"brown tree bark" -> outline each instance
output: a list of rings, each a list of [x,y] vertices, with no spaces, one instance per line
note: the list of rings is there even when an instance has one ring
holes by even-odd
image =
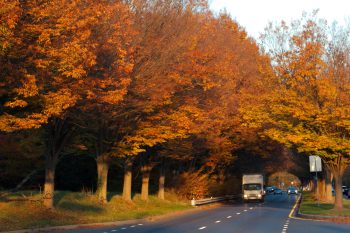
[[[107,203],[107,191],[108,175],[109,165],[109,161],[108,157],[104,156],[98,156],[96,160],[97,164],[97,176],[98,174],[97,184],[96,195],[100,203],[104,204]]]
[[[142,179],[141,196],[141,200],[148,200],[149,194],[149,183],[150,173],[152,169],[152,166],[148,165],[143,165],[141,169],[142,173]]]
[[[55,159],[48,155],[47,157],[46,155],[45,170],[45,180],[44,187],[43,200],[43,204],[47,209],[51,209],[54,208],[54,201],[55,179],[55,175],[56,163]]]
[[[318,183],[317,188],[318,186],[317,194],[320,200],[324,200],[325,194],[325,179],[322,177],[318,179]]]
[[[163,164],[161,164],[159,180],[159,181],[158,198],[162,200],[166,199],[165,198],[165,169]]]
[[[43,195],[43,204],[46,208],[50,209],[54,208],[54,200],[55,178],[55,172],[56,166],[59,160],[59,157],[71,134],[72,130],[67,124],[67,122],[65,119],[61,119],[55,118],[56,119],[51,119],[45,127],[47,135],[46,144],[46,148],[47,152],[45,154],[45,179]]]
[[[343,169],[338,169],[340,170],[334,171],[332,172],[334,176],[335,184],[335,194],[334,209],[338,210],[343,209],[343,198],[342,185],[343,173],[345,172],[341,170]]]
[[[332,188],[332,174],[328,168],[326,166],[325,171],[325,201],[327,202],[331,202],[333,201]]]
[[[129,159],[126,159],[124,167],[124,176],[123,193],[123,199],[127,201],[131,201],[132,199],[131,200],[132,180],[132,167],[133,163],[132,159],[128,158]]]
[[[334,205],[333,209],[338,210],[344,209],[343,208],[343,197],[342,186],[343,176],[345,171],[348,166],[348,165],[344,160],[344,159],[340,154],[336,159],[332,161],[327,164],[327,168],[332,172],[335,183],[335,188],[334,186],[335,192],[335,196]]]
[[[312,178],[310,181],[309,179],[308,185],[307,185],[310,191],[313,192],[314,192],[314,181]]]

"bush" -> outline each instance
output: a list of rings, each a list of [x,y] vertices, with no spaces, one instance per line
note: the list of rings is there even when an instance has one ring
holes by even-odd
[[[241,179],[237,177],[233,176],[225,180],[224,183],[220,184],[217,183],[216,180],[211,179],[209,183],[209,195],[212,196],[216,196],[233,195],[241,193]]]
[[[208,190],[209,182],[208,175],[206,174],[202,174],[199,172],[186,172],[179,175],[179,176],[174,179],[174,186],[178,195],[189,200],[194,198],[197,199],[203,198],[208,195]]]

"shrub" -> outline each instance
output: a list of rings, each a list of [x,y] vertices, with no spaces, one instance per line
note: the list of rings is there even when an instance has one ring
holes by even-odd
[[[208,193],[209,179],[207,174],[202,174],[199,172],[186,172],[179,175],[179,176],[174,179],[174,186],[178,195],[184,198],[189,199],[194,199],[192,198],[198,199],[203,198],[208,195]]]

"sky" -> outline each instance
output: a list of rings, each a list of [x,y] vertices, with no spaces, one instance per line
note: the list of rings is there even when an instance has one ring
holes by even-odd
[[[330,22],[337,21],[341,24],[344,24],[350,17],[350,0],[209,0],[211,9],[215,12],[218,12],[224,8],[241,26],[245,28],[249,35],[257,39],[266,26],[270,21],[277,22],[284,20],[288,22],[292,19],[298,19],[302,17],[303,12],[311,13],[315,9],[319,10],[318,16],[325,19]]]

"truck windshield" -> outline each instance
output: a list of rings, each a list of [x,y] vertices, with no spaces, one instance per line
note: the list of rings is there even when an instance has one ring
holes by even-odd
[[[255,183],[257,184],[251,183],[253,184],[244,184],[244,190],[261,190],[261,184]]]

